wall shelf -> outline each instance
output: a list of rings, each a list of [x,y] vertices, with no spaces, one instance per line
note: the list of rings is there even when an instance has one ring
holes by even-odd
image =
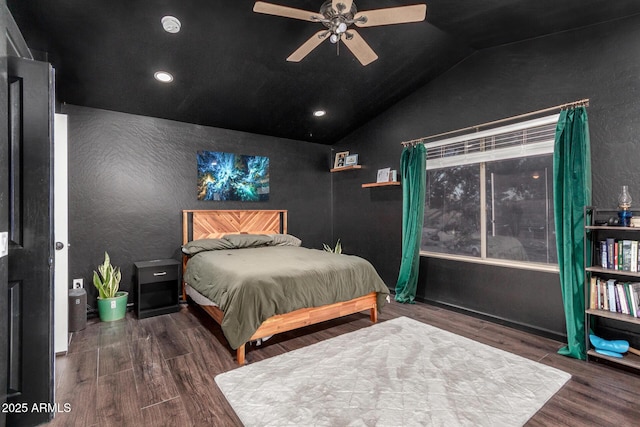
[[[351,166],[347,166],[335,168],[330,169],[330,172],[339,172],[351,170],[360,169],[363,167],[360,165],[353,165]]]
[[[390,182],[368,183],[362,184],[362,188],[380,187],[387,186],[399,186],[402,184],[398,181],[388,181]]]

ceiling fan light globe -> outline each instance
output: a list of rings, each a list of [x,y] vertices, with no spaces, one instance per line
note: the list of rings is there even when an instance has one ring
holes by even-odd
[[[332,44],[333,44],[337,43],[340,37],[336,34],[332,34],[329,39]]]
[[[337,33],[344,33],[347,29],[347,24],[345,22],[341,22],[336,29]]]

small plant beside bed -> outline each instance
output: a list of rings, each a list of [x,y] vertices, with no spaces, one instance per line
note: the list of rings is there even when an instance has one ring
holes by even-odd
[[[334,248],[331,247],[325,243],[323,243],[323,247],[325,251],[335,253],[337,254],[341,254],[342,252],[342,246],[340,240],[341,239],[338,239]]]

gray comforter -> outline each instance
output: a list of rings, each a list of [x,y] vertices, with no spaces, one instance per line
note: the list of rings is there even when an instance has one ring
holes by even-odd
[[[316,307],[337,302],[342,302],[377,291],[378,311],[382,308],[389,290],[370,263],[359,257],[293,246],[263,246],[237,249],[205,250],[190,257],[184,276],[186,283],[218,305],[224,313],[222,329],[231,347],[235,349],[247,342],[264,320],[276,314],[284,314],[304,307]]]

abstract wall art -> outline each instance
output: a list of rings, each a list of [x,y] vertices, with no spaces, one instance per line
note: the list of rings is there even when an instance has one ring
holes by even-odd
[[[269,197],[269,157],[242,155],[230,153],[207,151],[197,151],[198,185],[198,200],[211,201],[267,201]]]

